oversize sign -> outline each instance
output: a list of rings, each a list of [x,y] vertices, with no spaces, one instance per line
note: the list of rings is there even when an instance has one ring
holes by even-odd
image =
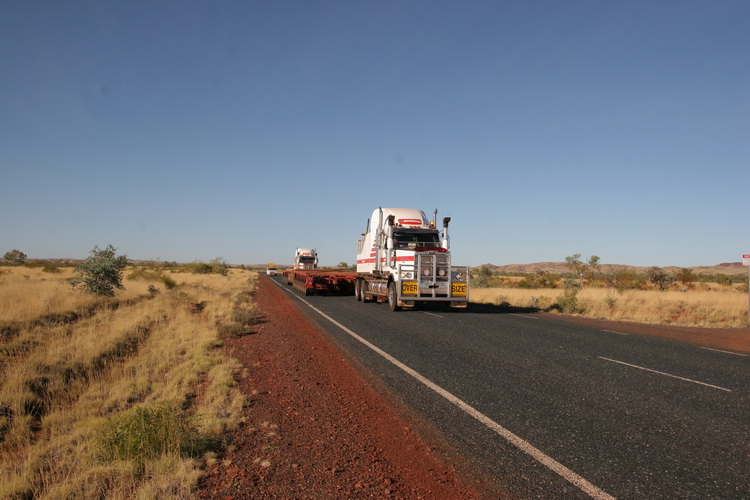
[[[402,281],[401,290],[402,295],[417,295],[418,287],[418,283],[415,281]]]

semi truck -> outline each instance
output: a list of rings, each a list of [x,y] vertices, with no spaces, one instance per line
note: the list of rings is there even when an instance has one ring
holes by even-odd
[[[316,249],[312,248],[296,248],[293,269],[316,269],[318,265],[318,258]]]
[[[397,311],[404,307],[412,307],[421,302],[441,302],[450,308],[467,308],[469,297],[469,266],[453,266],[451,262],[450,243],[448,228],[451,217],[444,217],[442,232],[436,227],[437,209],[433,215],[433,220],[429,221],[423,211],[416,209],[390,208],[379,208],[374,210],[357,245],[357,274],[354,285],[354,293],[357,301],[366,302],[374,299],[380,302],[387,302],[391,311]]]

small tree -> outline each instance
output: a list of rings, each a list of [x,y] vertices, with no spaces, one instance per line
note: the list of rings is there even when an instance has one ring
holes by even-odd
[[[16,265],[23,265],[27,258],[26,254],[16,249],[13,250],[9,251],[4,254],[3,258],[11,262]]]
[[[671,283],[675,280],[674,276],[668,273],[663,269],[659,267],[656,266],[649,268],[646,274],[649,281],[659,288],[662,291],[667,289]]]
[[[584,278],[588,278],[590,287],[592,285],[594,280],[599,276],[600,266],[600,256],[592,255],[587,262],[581,261],[581,254],[578,253],[565,258],[566,264],[572,273],[578,280],[579,284],[579,288],[582,288],[584,283]]]
[[[587,263],[587,274],[589,281],[589,286],[592,286],[594,281],[599,277],[600,269],[601,268],[600,261],[600,256],[592,255],[589,259]]]
[[[211,272],[225,276],[229,273],[229,267],[225,259],[221,257],[216,257],[210,261]]]
[[[675,278],[683,284],[685,288],[689,287],[690,283],[696,280],[696,276],[692,269],[688,268],[682,268],[676,274]]]
[[[87,292],[102,296],[115,296],[115,289],[124,289],[122,284],[123,270],[127,264],[127,259],[125,255],[119,256],[115,255],[116,250],[111,244],[104,249],[95,246],[88,258],[76,268],[76,276],[67,281],[75,288],[80,288]]]
[[[576,314],[581,312],[581,310],[577,295],[581,286],[580,282],[566,278],[563,283],[564,292],[563,295],[557,298],[557,306],[562,313],[567,314]]]
[[[643,278],[638,275],[635,271],[622,269],[610,272],[605,277],[609,286],[615,288],[620,292],[630,289],[635,289],[639,288],[640,284],[644,282]]]
[[[567,256],[565,259],[567,265],[570,270],[575,276],[579,282],[579,287],[583,286],[584,275],[587,269],[588,265],[580,260],[581,254],[578,253],[571,256]]]
[[[527,289],[550,288],[555,288],[558,276],[554,274],[548,273],[540,269],[536,274],[526,276],[526,277],[517,283],[517,287]]]
[[[490,287],[493,274],[492,270],[486,266],[482,266],[478,271],[477,275],[472,282],[472,286],[479,287],[477,288],[486,287]]]

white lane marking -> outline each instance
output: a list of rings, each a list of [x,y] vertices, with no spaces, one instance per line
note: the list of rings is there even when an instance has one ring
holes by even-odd
[[[527,319],[539,320],[541,318],[526,315],[515,313],[508,313],[511,315],[521,317]]]
[[[441,318],[444,316],[428,312],[422,311],[422,313],[428,315],[440,318]]]
[[[613,333],[621,335],[629,335],[631,334],[623,332],[608,330],[602,330],[605,332]]]
[[[662,375],[681,380],[705,386],[717,389],[728,392],[732,392],[733,390],[722,387],[698,381],[655,370],[632,364],[600,356],[599,358],[605,360],[616,363],[646,371]]]
[[[707,350],[724,353],[729,354],[746,357],[748,356],[747,354],[734,352],[723,350],[705,347],[701,347],[701,349]]]
[[[615,498],[533,446],[528,442],[503,427],[471,406],[423,376],[332,318],[296,294],[291,294],[323,317],[418,381],[441,396],[484,425],[495,432],[507,441],[543,465],[583,491],[591,497],[598,500],[614,500]]]

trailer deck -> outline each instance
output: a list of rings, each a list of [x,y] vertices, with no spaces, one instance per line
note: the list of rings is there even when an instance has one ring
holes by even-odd
[[[287,285],[292,285],[305,296],[316,294],[323,295],[327,294],[350,295],[354,295],[354,287],[358,274],[353,271],[344,271],[313,269],[291,269],[283,271],[284,279]]]

